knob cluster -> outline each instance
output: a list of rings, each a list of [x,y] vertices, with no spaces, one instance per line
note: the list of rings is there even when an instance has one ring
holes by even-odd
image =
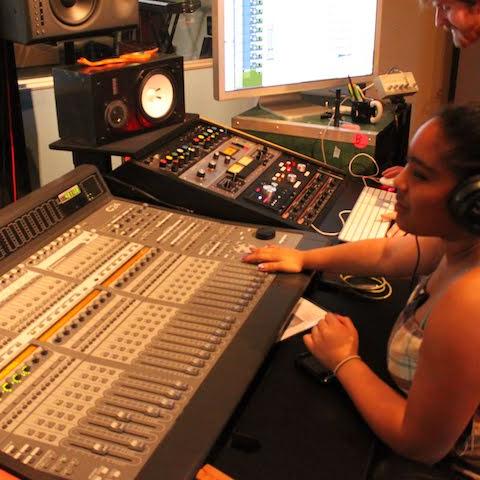
[[[226,130],[212,125],[207,127],[203,126],[198,127],[188,135],[183,138],[181,144],[174,147],[165,152],[156,153],[145,160],[147,164],[157,168],[175,173],[179,173],[183,171],[193,163],[197,161],[201,154],[215,146],[219,141],[224,139],[227,135]]]

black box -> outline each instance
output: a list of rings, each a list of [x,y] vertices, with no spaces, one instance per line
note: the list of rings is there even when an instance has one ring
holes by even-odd
[[[59,134],[62,139],[75,143],[95,146],[107,143],[144,131],[183,121],[185,114],[183,57],[170,55],[157,57],[147,62],[116,64],[99,67],[72,66],[52,68],[53,75]]]

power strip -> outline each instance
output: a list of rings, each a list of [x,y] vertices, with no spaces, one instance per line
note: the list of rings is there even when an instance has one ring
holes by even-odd
[[[377,90],[377,98],[382,99],[388,97],[401,95],[402,96],[412,95],[418,92],[419,89],[412,72],[399,72],[376,76],[374,80],[374,85]]]

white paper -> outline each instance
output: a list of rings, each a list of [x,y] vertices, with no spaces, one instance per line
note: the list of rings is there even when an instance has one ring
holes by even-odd
[[[279,341],[284,340],[300,332],[311,329],[315,325],[324,318],[327,312],[317,305],[302,297],[301,297],[292,311],[289,324]]]

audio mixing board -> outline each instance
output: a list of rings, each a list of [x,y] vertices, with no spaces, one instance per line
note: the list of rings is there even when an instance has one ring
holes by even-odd
[[[0,214],[0,463],[29,479],[129,480],[134,478],[172,480],[192,478],[213,445],[309,281],[308,275],[268,275],[239,260],[251,245],[264,245],[255,228],[174,212],[113,197],[94,167],[83,166],[5,209]],[[301,247],[310,241],[303,233],[277,230],[273,241],[289,247]],[[267,154],[270,164],[278,160],[270,149]]]
[[[231,220],[267,224],[307,230],[313,225],[321,223],[337,200],[348,189],[352,195],[351,204],[361,190],[347,179],[342,171],[259,138],[201,119],[184,125],[173,137],[167,137],[162,145],[145,157],[130,160],[114,171],[111,186],[115,192],[137,199],[144,192],[168,203],[188,209],[196,213]]]

